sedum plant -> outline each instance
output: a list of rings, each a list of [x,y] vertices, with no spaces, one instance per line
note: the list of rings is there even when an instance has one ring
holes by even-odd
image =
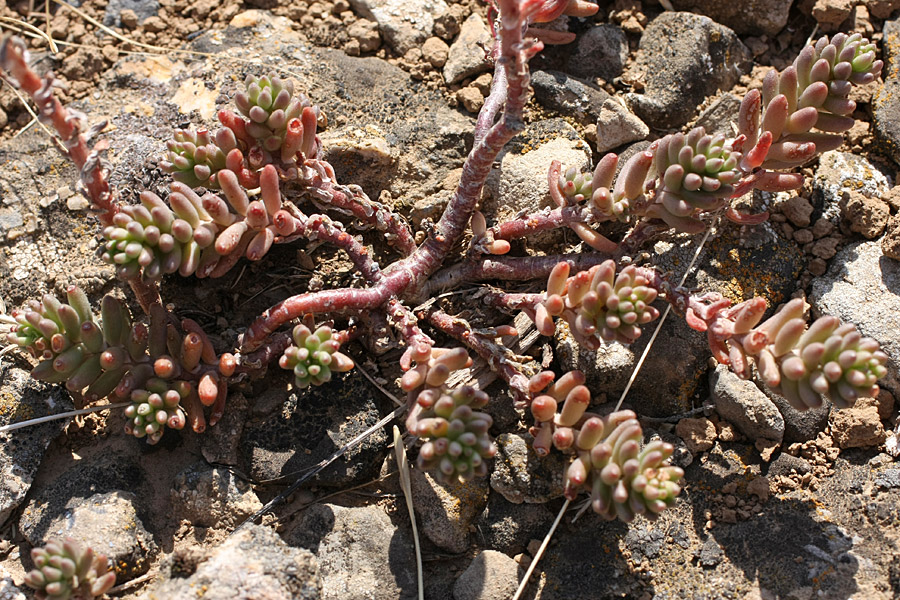
[[[358,186],[341,184],[323,154],[317,128],[327,126],[323,114],[287,80],[274,75],[250,76],[232,97],[237,110],[218,111],[219,129],[175,130],[159,165],[173,177],[165,198],[144,190],[137,198],[123,197],[108,182],[102,144],[87,143],[102,127],[86,130],[85,118],[63,107],[53,95],[54,77],[33,72],[23,42],[8,38],[0,49],[0,67],[37,103],[42,120],[56,129],[63,150],[80,171],[82,188],[101,224],[102,257],[128,285],[145,315],[134,319],[121,301],[108,295],[101,300],[99,321],[84,293],[70,287],[66,303],[49,295],[14,313],[7,340],[32,354],[36,379],[65,384],[81,403],[109,397],[129,400],[127,431],[152,443],[187,424],[198,433],[222,418],[229,385],[263,376],[271,363],[292,371],[296,388],[319,385],[355,364],[340,348],[351,339],[376,339],[391,327],[402,348],[400,386],[407,394],[407,431],[422,439],[417,463],[446,481],[486,475],[495,451],[486,392],[457,382],[475,352],[506,382],[517,405],[530,411],[536,453],[563,452],[571,458],[565,474],[566,497],[587,493],[594,511],[608,518],[653,517],[672,504],[681,490],[682,470],[669,464],[673,447],[660,441],[646,442],[638,417],[628,410],[604,414],[589,411],[592,396],[578,371],[557,377],[514,354],[506,344],[518,332],[508,325],[480,329],[431,301],[442,291],[483,282],[547,281],[543,293],[510,293],[494,287],[479,296],[483,305],[531,316],[540,335],[553,335],[561,319],[584,348],[634,341],[659,315],[659,304],[668,303],[697,331],[706,333],[713,356],[743,377],[756,376],[798,408],[819,406],[827,396],[838,408],[877,391],[877,380],[886,374],[886,355],[853,327],[826,315],[807,327],[801,302],[793,300],[763,322],[766,299],[752,298],[735,306],[719,295],[686,290],[654,268],[628,259],[662,234],[701,232],[719,211],[738,224],[753,225],[768,216],[738,213],[733,202],[752,190],[783,191],[801,187],[802,177],[791,170],[838,144],[853,122],[850,88],[874,80],[883,68],[872,44],[858,35],[824,37],[805,49],[790,68],[767,74],[761,90],[751,90],[741,103],[735,139],[709,135],[701,128],[664,136],[620,166],[615,153],[604,156],[585,174],[554,161],[546,175],[555,208],[493,224],[477,208],[484,182],[503,146],[524,127],[523,110],[529,96],[529,61],[548,43],[568,43],[575,36],[540,27],[562,15],[591,16],[598,6],[582,0],[491,0],[495,72],[456,191],[433,228],[415,233],[403,217],[370,197]],[[276,245],[299,240],[326,242],[344,253],[361,278],[357,287],[301,291],[278,302],[246,326],[235,348],[215,348],[200,326],[163,306],[158,289],[165,275],[218,278],[228,273],[243,259],[260,260]],[[587,246],[586,251],[542,256],[509,256],[513,241],[561,227],[572,229]],[[613,220],[629,231],[616,243],[595,228]],[[368,244],[388,245],[392,262],[376,259]],[[456,348],[439,348],[432,335],[459,342]],[[349,227],[369,231],[362,242]]]
[[[109,570],[107,558],[103,555],[95,555],[91,548],[84,548],[72,538],[68,538],[63,541],[51,540],[42,548],[32,548],[31,556],[36,568],[25,575],[25,584],[36,590],[35,597],[39,600],[89,600],[102,596],[115,584],[116,574]]]

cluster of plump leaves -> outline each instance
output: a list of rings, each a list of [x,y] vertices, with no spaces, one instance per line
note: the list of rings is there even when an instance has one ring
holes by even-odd
[[[323,325],[312,331],[305,324],[297,324],[292,331],[293,344],[286,349],[279,361],[280,368],[293,371],[297,388],[305,389],[311,385],[321,385],[331,380],[332,372],[345,372],[354,368],[354,361],[348,356],[339,352],[340,342],[330,327]]]
[[[720,361],[730,365],[738,375],[746,378],[752,375],[751,365],[755,364],[762,380],[768,387],[781,394],[798,410],[820,407],[827,396],[838,409],[850,406],[860,397],[876,397],[879,390],[877,381],[887,374],[887,357],[875,339],[862,336],[854,324],[843,324],[835,317],[827,315],[816,319],[809,327],[804,317],[804,303],[802,299],[794,299],[765,321],[759,324],[765,308],[764,302],[740,305],[731,309],[738,318],[732,318],[729,332],[720,332],[711,328],[709,335],[713,349]]]
[[[747,94],[742,104],[738,130],[746,137],[745,148],[754,145],[760,137],[769,132],[772,144],[761,163],[764,168],[775,169],[792,168],[803,164],[817,154],[837,148],[844,141],[840,133],[849,130],[855,122],[851,116],[857,106],[849,97],[853,85],[863,85],[876,80],[883,66],[882,61],[876,59],[876,48],[859,34],[847,35],[840,32],[831,38],[822,37],[815,44],[805,47],[793,64],[779,74],[772,70],[765,76],[761,94],[755,90]],[[759,106],[763,106],[762,121],[759,120]],[[744,169],[757,165],[745,164]]]
[[[548,453],[551,447],[575,455],[565,474],[565,496],[571,500],[584,490],[590,495],[592,509],[605,518],[629,521],[639,514],[654,518],[674,502],[681,490],[682,469],[667,463],[675,449],[671,444],[655,441],[643,446],[643,433],[634,413],[628,410],[614,412],[604,417],[587,411],[591,398],[590,391],[584,386],[584,375],[577,371],[570,372],[554,382],[555,374],[546,370],[531,378],[528,390],[535,395],[531,403],[531,412],[536,424],[529,430],[534,437],[533,447],[540,456]]]
[[[725,200],[734,193],[734,186],[742,176],[739,166],[741,154],[733,150],[724,135],[710,136],[701,126],[693,129],[686,135],[679,133],[668,135],[661,139],[655,149],[654,166],[662,184],[656,190],[655,203],[647,209],[647,216],[658,218],[679,231],[700,231],[706,226],[694,216],[701,212],[716,210],[725,205]]]
[[[599,348],[603,340],[631,343],[641,335],[640,326],[650,322],[659,316],[659,311],[651,305],[658,293],[632,264],[617,273],[614,261],[609,260],[568,278],[569,263],[560,263],[551,271],[543,301],[536,306],[534,321],[539,332],[543,335],[552,335],[555,331],[554,317],[561,317],[568,323],[573,336],[579,344],[591,349]]]
[[[496,448],[488,432],[493,422],[489,415],[479,410],[489,402],[489,395],[468,385],[451,389],[445,384],[452,373],[471,364],[471,359],[462,347],[450,350],[428,346],[412,356],[417,365],[406,372],[401,380],[401,386],[413,400],[410,416],[406,422],[409,432],[426,440],[418,454],[418,467],[433,471],[439,479],[446,481],[467,480],[487,474],[487,461],[495,455]]]
[[[206,128],[197,131],[187,130],[175,130],[172,139],[167,142],[167,154],[159,164],[162,169],[172,175],[173,179],[192,188],[198,187],[219,188],[215,175],[227,167],[226,154],[237,147],[239,142],[230,128],[219,129],[213,136]]]
[[[178,331],[161,305],[153,304],[149,328],[143,322],[132,322],[130,311],[120,300],[108,295],[101,300],[101,321],[94,319],[86,294],[73,285],[67,291],[68,304],[47,293],[40,302],[31,302],[26,309],[12,312],[15,322],[7,336],[7,341],[25,349],[40,362],[31,372],[32,377],[50,383],[63,383],[76,397],[92,402],[108,396],[131,400],[132,405],[126,409],[126,432],[156,444],[166,428],[183,429],[188,414],[197,429],[203,427],[202,407],[224,402],[225,383],[219,378],[231,376],[237,363],[231,354],[216,355],[209,340],[198,324],[189,319],[182,320],[183,333]]]
[[[101,231],[105,241],[102,257],[106,262],[116,265],[118,276],[123,279],[141,277],[147,280],[157,280],[163,275],[178,272],[181,276],[216,277],[224,275],[242,257],[257,261],[267,253],[276,239],[291,235],[296,231],[297,222],[283,207],[278,171],[273,165],[266,165],[259,174],[259,198],[251,199],[233,171],[225,168],[216,174],[223,196],[208,191],[201,197],[187,185],[177,181],[172,183],[167,203],[152,192],[145,191],[140,194],[141,205],[124,206],[113,218],[113,224]]]
[[[95,555],[91,548],[84,548],[70,537],[63,541],[51,540],[42,548],[32,548],[31,556],[36,568],[25,575],[25,584],[36,590],[35,597],[39,600],[88,600],[101,596],[114,585],[116,578],[115,573],[110,571],[106,557],[102,555]]]

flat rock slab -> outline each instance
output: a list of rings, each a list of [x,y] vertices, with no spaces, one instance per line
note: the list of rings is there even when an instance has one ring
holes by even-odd
[[[329,457],[380,419],[380,394],[360,373],[352,372],[337,376],[328,384],[303,390],[272,389],[275,413],[252,420],[245,425],[241,446],[242,458],[249,467],[249,475],[255,480],[269,480],[298,475]],[[336,486],[352,485],[377,475],[387,450],[387,434],[380,428],[358,446],[337,460],[315,478],[320,484]]]
[[[24,500],[29,490],[49,444],[65,427],[71,419],[63,419],[0,434],[0,524],[4,523],[12,513]],[[0,368],[0,426],[71,410],[73,402],[62,388],[36,381],[25,371],[9,364],[6,358],[7,363]]]

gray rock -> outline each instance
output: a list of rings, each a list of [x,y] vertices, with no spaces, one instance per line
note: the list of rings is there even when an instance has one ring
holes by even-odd
[[[837,225],[841,216],[841,207],[850,191],[858,192],[870,198],[880,198],[888,192],[891,186],[888,179],[882,171],[863,157],[855,154],[835,151],[831,151],[822,155],[812,181],[812,192],[811,199],[814,208],[809,220],[814,223],[821,217]]]
[[[12,575],[4,566],[0,565],[0,600],[26,600],[26,595],[20,588],[16,586]]]
[[[4,523],[16,507],[23,502],[30,488],[48,445],[65,427],[72,419],[72,418],[53,421],[0,434],[0,523]],[[28,372],[7,364],[0,368],[0,426],[33,418],[41,417],[73,409],[71,400],[62,387],[39,382],[31,378]]]
[[[487,195],[482,201],[482,210],[498,222],[506,221],[524,212],[525,214],[556,206],[550,198],[547,177],[552,160],[558,160],[566,167],[574,167],[582,172],[591,168],[591,152],[589,146],[579,136],[573,127],[559,117],[531,124],[525,131],[514,138],[498,156],[500,168],[492,170],[485,184]],[[560,230],[528,237],[528,243],[530,247],[553,244],[562,240],[563,232]]]
[[[379,394],[359,372],[351,372],[335,377],[328,384],[303,390],[296,389],[288,390],[280,386],[270,392],[282,400],[275,405],[276,414],[254,419],[245,424],[241,445],[242,457],[249,466],[249,476],[254,479],[270,480],[299,473],[316,465],[378,421],[381,417],[376,400],[382,399]],[[316,480],[322,485],[341,486],[361,482],[377,474],[387,450],[388,436],[379,428],[362,443],[334,462],[317,476]]]
[[[624,538],[624,543],[631,553],[635,563],[640,564],[644,558],[649,559],[657,558],[662,550],[666,536],[666,532],[658,528],[645,526],[641,523],[637,523],[634,527],[630,527]]]
[[[206,557],[192,555],[176,556],[169,560],[157,583],[141,596],[142,600],[196,600],[200,589],[205,600],[316,600],[322,599],[322,588],[315,557],[308,550],[288,547],[271,529],[251,523],[228,538],[222,545],[215,548]]]
[[[547,108],[557,112],[564,116],[573,118],[584,124],[595,122],[600,118],[600,107],[611,97],[608,93],[593,85],[570,76],[563,72],[551,70],[537,70],[532,73],[531,82],[534,89],[535,100]]]
[[[718,414],[736,426],[738,430],[752,441],[763,439],[779,442],[783,439],[785,426],[784,419],[778,409],[758,387],[751,381],[739,379],[726,365],[718,365],[716,369],[710,373],[710,389]]]
[[[642,120],[652,127],[665,129],[680,126],[689,120],[700,103],[718,89],[728,89],[735,85],[742,74],[749,71],[751,60],[750,52],[731,30],[706,17],[684,12],[664,12],[647,26],[642,36],[635,69],[644,73],[645,91],[643,95],[629,94],[628,98],[632,109]]]
[[[518,587],[518,577],[519,565],[511,558],[505,554],[491,550],[484,550],[475,558],[466,570],[457,580],[453,588],[453,600],[496,600],[511,597]]]
[[[35,535],[38,530],[22,528],[27,540],[34,546],[43,546],[51,539],[73,538],[81,544],[107,556],[115,566],[119,583],[129,580],[148,571],[158,550],[157,546],[149,532],[145,529],[135,509],[136,495],[130,492],[116,491],[81,498],[72,498],[66,511],[50,520],[40,536]]]
[[[716,541],[715,537],[709,537],[704,543],[698,554],[699,561],[702,566],[708,568],[714,567],[720,563],[721,563],[724,558],[724,553],[721,547]]]
[[[773,36],[780,32],[787,23],[792,0],[749,0],[745,2],[719,2],[711,0],[672,0],[675,10],[692,12],[708,16],[715,21],[732,29],[737,33],[743,35],[758,35],[765,34]]]
[[[227,408],[223,416],[215,427],[208,428],[201,438],[201,450],[204,458],[208,463],[233,466],[238,465],[240,453],[240,442],[244,426],[248,418],[248,401],[240,390],[230,389],[228,395]]]
[[[309,507],[284,535],[288,543],[314,552],[317,558],[322,585],[321,600],[388,600],[411,599],[416,597],[416,570],[412,536],[407,528],[398,528],[380,506],[345,507],[329,504],[316,504]],[[405,508],[396,517],[409,523]]]
[[[876,477],[874,482],[875,486],[881,489],[893,489],[900,488],[900,469],[887,469],[879,473]]]
[[[900,18],[884,22],[883,29],[884,38],[883,57],[885,63],[882,73],[884,82],[874,94],[871,101],[873,119],[872,126],[878,144],[896,163],[900,163],[900,68],[900,43],[897,38],[900,33]]]
[[[741,101],[742,100],[733,94],[726,92],[717,97],[700,115],[695,123],[695,126],[702,126],[710,135],[723,134],[730,138],[734,136],[734,131],[732,127],[732,123],[736,123]]]
[[[350,4],[361,16],[377,22],[386,40],[399,54],[405,54],[409,49],[420,46],[432,33],[435,19],[447,11],[448,7],[444,0],[419,0],[412,2],[405,0],[350,0]]]
[[[663,325],[627,397],[627,402],[639,414],[649,416],[666,416],[689,410],[693,396],[706,373],[709,350],[705,337],[687,326],[683,320],[670,317]],[[653,322],[645,326],[643,335],[630,346],[609,342],[596,351],[587,350],[577,344],[565,322],[558,322],[554,338],[557,358],[563,371],[582,370],[597,402],[604,393],[608,399],[617,399],[625,387],[657,324]],[[661,311],[665,308],[660,303],[657,307]]]
[[[544,503],[563,495],[563,477],[569,461],[560,453],[552,452],[545,457],[540,457],[531,449],[532,437],[528,435],[522,436],[510,433],[503,433],[496,440],[498,452],[494,460],[494,469],[490,479],[490,486],[508,501],[517,504],[524,502],[531,503]]]
[[[32,545],[38,544],[51,537],[58,536],[58,521],[80,507],[88,507],[85,498],[95,497],[120,497],[126,489],[128,494],[122,502],[116,502],[125,510],[124,504],[135,498],[143,499],[151,496],[146,472],[138,466],[136,456],[140,451],[140,445],[131,444],[132,454],[117,453],[113,455],[105,453],[75,462],[59,475],[39,488],[32,491],[25,509],[19,518],[19,529]],[[122,523],[122,528],[128,524]]]
[[[523,551],[536,532],[548,530],[555,516],[544,504],[511,503],[498,493],[491,493],[487,506],[476,524],[480,542],[487,547],[513,556]]]
[[[489,60],[484,48],[489,48],[492,40],[489,28],[480,15],[475,11],[462,24],[459,36],[450,46],[448,58],[443,70],[444,78],[449,85],[491,69]]]
[[[812,467],[809,462],[802,458],[798,457],[782,452],[770,463],[767,475],[770,479],[779,476],[790,477],[793,472],[802,476],[812,471]]]
[[[602,104],[597,122],[597,136],[596,149],[599,154],[610,151],[625,144],[645,139],[650,133],[649,127],[615,98],[609,98]]]
[[[838,253],[826,274],[813,280],[809,297],[814,315],[831,314],[846,322],[855,323],[862,334],[877,339],[889,358],[887,366],[888,374],[879,382],[896,396],[900,393],[900,375],[897,370],[900,363],[900,271],[900,263],[882,255],[881,246],[878,241],[867,241],[848,245]]]
[[[262,509],[263,505],[248,483],[240,479],[227,469],[219,467],[214,467],[202,462],[193,465],[176,476],[171,496],[174,513],[178,518],[190,520],[195,526],[222,528],[230,528]]]
[[[784,433],[783,440],[784,444],[800,443],[816,439],[819,433],[825,430],[831,410],[831,402],[826,398],[822,407],[801,411],[794,408],[780,395],[763,386],[761,391],[776,405],[784,420]]]
[[[609,81],[621,75],[628,57],[629,48],[627,39],[623,30],[617,25],[607,23],[594,26],[578,36],[575,49],[568,61],[567,71],[575,76],[589,78],[600,78]]]
[[[467,482],[439,483],[430,474],[414,468],[411,473],[414,509],[419,520],[419,531],[438,547],[453,553],[464,552],[469,546],[469,535],[471,526],[482,512],[487,502],[490,489],[486,478],[476,478]]]
[[[159,4],[158,0],[111,0],[107,5],[104,14],[103,21],[104,25],[114,27],[122,27],[121,19],[120,15],[123,10],[130,10],[134,11],[138,18],[138,23],[141,23],[148,18],[158,14]]]

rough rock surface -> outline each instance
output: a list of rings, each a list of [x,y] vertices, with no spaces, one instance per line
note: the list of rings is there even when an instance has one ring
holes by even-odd
[[[229,528],[239,523],[262,508],[262,503],[247,483],[225,468],[211,466],[201,462],[190,467],[176,477],[172,495],[173,508],[178,516],[202,527],[222,527]]]
[[[116,491],[83,498],[72,498],[66,511],[49,520],[44,528],[24,529],[25,536],[33,546],[43,545],[51,539],[73,538],[83,546],[93,548],[96,552],[105,554],[114,566],[120,583],[146,572],[150,567],[158,548],[151,535],[144,527],[135,509],[136,496],[130,492]]]
[[[476,528],[487,547],[512,556],[523,551],[535,532],[549,529],[554,517],[550,510],[543,504],[513,503],[507,500],[500,493],[492,492],[486,507],[476,523]]]
[[[459,36],[449,49],[448,57],[443,69],[444,78],[449,83],[456,83],[472,76],[490,69],[490,65],[482,48],[483,44],[490,42],[491,36],[487,25],[479,14],[473,13],[462,24]]]
[[[419,46],[431,35],[434,25],[434,20],[446,12],[448,7],[444,0],[424,0],[412,3],[402,0],[350,0],[350,4],[363,16],[377,22],[386,39],[398,53],[403,54],[412,48]]]
[[[582,123],[596,122],[600,115],[600,107],[611,97],[607,92],[585,81],[570,76],[564,72],[551,70],[537,70],[532,73],[531,81],[534,91],[534,97],[542,105],[567,117],[573,118]]]
[[[0,434],[0,523],[4,522],[25,498],[40,465],[46,448],[67,424],[69,420],[59,420]],[[1,364],[0,369],[0,425],[7,425],[28,419],[41,417],[72,409],[72,401],[61,388],[35,381],[26,371],[9,364]]]
[[[290,545],[306,549],[316,554],[322,585],[321,600],[394,600],[414,598],[416,584],[415,561],[411,533],[405,525],[410,521],[405,513],[396,516],[405,526],[398,528],[380,506],[344,507],[332,504],[314,504],[305,510],[283,535]]]
[[[289,392],[284,386],[277,386],[270,390],[272,395],[267,401],[273,403],[277,414],[265,413],[247,423],[244,429],[241,446],[244,460],[250,465],[250,476],[255,479],[274,479],[312,467],[381,419],[377,402],[382,399],[364,377],[357,372],[351,372],[334,378],[329,384],[304,390],[294,389]],[[328,485],[343,485],[361,481],[377,473],[387,451],[387,437],[383,430],[378,430],[361,444],[334,462],[317,476],[318,482]]]
[[[876,92],[872,98],[873,118],[873,129],[879,144],[887,154],[893,158],[896,163],[900,163],[900,20],[895,19],[884,23],[883,33],[884,37],[883,51],[884,65],[882,76],[884,83]]]
[[[636,69],[644,73],[645,91],[644,95],[632,94],[628,96],[632,110],[651,127],[660,128],[678,127],[688,121],[705,98],[719,89],[728,89],[736,83],[741,74],[750,69],[750,52],[731,30],[706,17],[684,12],[665,12],[650,23],[641,38]]]
[[[142,600],[195,600],[200,589],[205,600],[318,600],[324,597],[315,557],[308,550],[288,547],[271,529],[250,523],[204,557],[174,557],[163,572],[159,581],[142,596]]]
[[[414,508],[419,520],[419,531],[435,545],[449,552],[458,553],[466,550],[470,543],[470,527],[482,512],[487,502],[490,489],[486,478],[476,478],[467,482],[439,483],[431,474],[415,469],[411,474]]]
[[[815,315],[830,314],[857,325],[862,334],[879,340],[890,359],[887,364],[888,374],[882,382],[895,396],[900,392],[900,378],[897,371],[900,358],[900,342],[895,334],[900,328],[900,263],[883,256],[878,241],[852,243],[839,252],[826,274],[813,280],[809,299]]]
[[[453,590],[453,600],[494,600],[511,597],[518,586],[518,576],[519,566],[517,562],[505,554],[491,550],[484,550],[474,559],[466,570],[457,580]]]
[[[568,72],[578,77],[592,78],[597,77],[610,81],[621,75],[628,57],[628,41],[622,28],[616,25],[606,23],[592,27],[578,37],[575,43],[575,50],[568,62]]]
[[[568,461],[558,453],[552,453],[545,457],[539,457],[531,447],[532,439],[530,435],[522,436],[510,433],[503,433],[496,440],[498,452],[494,460],[494,469],[490,479],[490,486],[508,501],[517,504],[524,502],[531,503],[544,503],[561,496],[563,492],[563,474]]]
[[[732,3],[709,0],[673,0],[672,4],[676,10],[698,13],[709,17],[715,21],[732,29],[739,34],[747,34],[756,35],[765,34],[773,36],[779,33],[787,23],[790,9],[792,4],[791,0],[749,0],[745,2],[736,2]]]
[[[716,407],[716,411],[720,416],[736,426],[738,430],[752,441],[762,438],[779,442],[783,439],[785,428],[784,419],[772,401],[751,381],[739,379],[727,366],[719,365],[710,374],[710,392]]]
[[[854,154],[832,151],[822,155],[812,183],[813,192],[810,198],[814,209],[810,217],[812,223],[823,217],[837,225],[843,208],[852,191],[873,200],[888,194],[889,186],[888,179],[882,171],[865,158]]]

